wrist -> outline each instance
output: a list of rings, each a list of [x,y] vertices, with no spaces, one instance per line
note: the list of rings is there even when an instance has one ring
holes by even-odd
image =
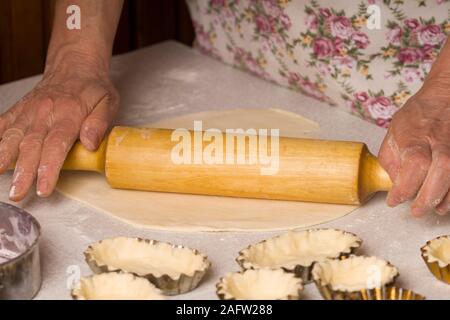
[[[46,74],[62,72],[69,75],[72,72],[102,75],[108,75],[109,71],[110,58],[109,55],[100,54],[87,46],[81,47],[76,44],[67,43],[53,50],[49,49],[46,61],[46,64],[44,72],[44,77]]]
[[[422,86],[417,95],[423,95],[432,97],[436,98],[441,97],[448,99],[450,99],[450,72],[446,71],[439,71],[429,75],[425,80]]]

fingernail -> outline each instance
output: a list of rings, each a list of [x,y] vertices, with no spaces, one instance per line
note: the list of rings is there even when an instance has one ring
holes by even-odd
[[[88,146],[91,150],[95,149],[98,143],[98,135],[95,129],[88,129],[86,133],[86,135],[88,139],[88,141],[87,141],[89,145]]]
[[[15,184],[18,180],[23,174],[24,173],[24,169],[21,167],[17,167],[19,168],[16,168],[14,172],[13,177],[12,183]]]
[[[40,180],[38,185],[37,190],[36,192],[38,196],[43,196],[47,194],[48,192],[48,181],[45,179],[41,180]]]
[[[13,197],[14,199],[16,195],[16,186],[14,185],[12,185],[10,190],[9,197],[12,201]]]
[[[47,166],[45,165],[41,165],[38,169],[37,175],[38,179],[39,180],[43,173],[44,174],[47,170]]]
[[[399,204],[398,200],[394,198],[391,194],[390,192],[387,197],[387,198],[386,202],[389,207],[394,207]]]
[[[414,205],[411,209],[412,215],[415,217],[419,218],[424,216],[427,212],[425,209],[418,207],[414,207]]]
[[[13,183],[12,184],[9,195],[10,200],[16,201],[19,197],[21,198],[24,193],[25,190],[24,190],[22,185]]]

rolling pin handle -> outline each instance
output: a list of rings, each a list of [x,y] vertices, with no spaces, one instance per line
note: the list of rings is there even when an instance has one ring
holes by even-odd
[[[361,203],[363,203],[368,199],[375,193],[381,191],[389,191],[392,186],[392,182],[387,172],[383,168],[376,157],[370,153],[366,146],[364,146],[362,151],[361,158],[359,177],[359,198]]]
[[[76,142],[70,151],[65,161],[63,166],[63,170],[95,171],[96,172],[103,173],[105,169],[105,161],[106,153],[107,139],[104,139],[100,145],[97,150],[92,152],[86,149],[80,142]]]

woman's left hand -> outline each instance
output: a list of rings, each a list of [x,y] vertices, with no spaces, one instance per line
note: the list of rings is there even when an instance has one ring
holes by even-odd
[[[434,211],[439,214],[443,215],[450,212],[450,75],[444,76],[440,75],[426,80],[421,90],[408,100],[406,104],[395,114],[380,150],[379,157],[380,162],[387,172],[394,184],[388,195],[387,202],[389,206],[395,206],[408,200],[414,199],[412,206],[412,214],[418,217]]]

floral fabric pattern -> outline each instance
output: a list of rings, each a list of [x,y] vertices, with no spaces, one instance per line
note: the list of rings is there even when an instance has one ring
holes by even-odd
[[[196,42],[199,49],[208,55],[270,81],[289,87],[311,97],[346,110],[360,117],[387,128],[393,115],[420,87],[450,32],[450,0],[355,0],[349,1],[315,0],[187,0],[196,32]],[[372,18],[368,9],[374,6],[379,8],[381,28],[369,28],[367,22]]]

